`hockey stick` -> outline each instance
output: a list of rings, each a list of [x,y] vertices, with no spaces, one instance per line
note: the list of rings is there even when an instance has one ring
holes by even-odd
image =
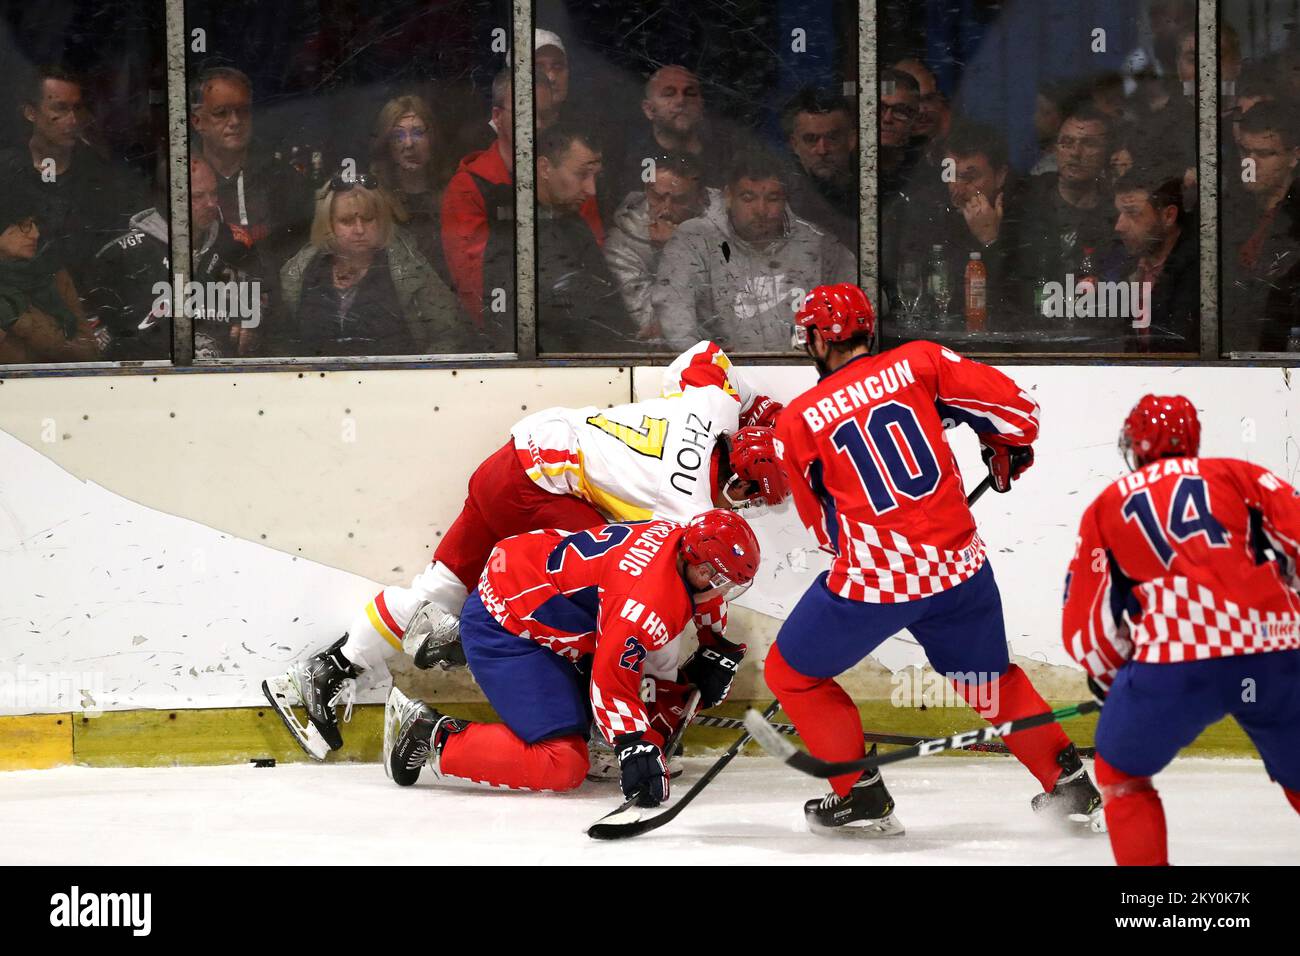
[[[748,730],[717,760],[680,800],[661,812],[649,817],[642,817],[643,808],[633,807],[634,798],[599,820],[586,830],[587,835],[597,840],[612,840],[632,837],[659,828],[672,820],[714,779],[751,739],[751,734]],[[751,709],[750,713],[760,722],[765,723],[780,707],[779,701],[774,700],[761,715]]]
[[[822,760],[798,749],[778,732],[772,730],[764,717],[751,708],[747,713],[744,722],[751,735],[769,753],[797,770],[818,778],[826,778],[874,769],[883,765],[985,742],[1068,718],[1087,714],[1099,710],[1101,706],[1093,700],[1072,706],[994,725],[983,727],[946,737],[927,740],[902,750],[875,757],[868,756],[854,761],[834,762]]]
[[[903,735],[867,731],[862,734],[865,742],[907,746],[915,745],[932,738],[915,735]],[[724,729],[746,729],[743,719],[701,714],[693,718],[692,723],[697,726]],[[1010,754],[1010,750],[1004,744],[994,743],[973,743],[961,749],[973,752]],[[799,736],[797,729],[791,724],[768,724],[773,730],[783,735],[795,737]],[[1077,748],[1081,757],[1091,757],[1095,755],[1095,748],[1091,747]]]
[[[992,475],[986,475],[980,483],[966,498],[967,507],[973,506],[993,484]]]

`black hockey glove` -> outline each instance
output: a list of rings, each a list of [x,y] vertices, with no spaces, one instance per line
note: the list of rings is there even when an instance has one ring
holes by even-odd
[[[622,792],[627,799],[639,794],[637,805],[644,807],[657,807],[669,796],[669,776],[665,759],[660,746],[642,739],[642,733],[619,735],[614,741],[614,748],[620,764]]]
[[[1095,678],[1090,675],[1087,678],[1087,686],[1094,700],[1099,704],[1104,704],[1108,691],[1102,688]]]
[[[982,444],[981,453],[993,482],[994,491],[1005,493],[1010,490],[1012,482],[1033,464],[1034,456],[1032,446],[1009,446],[1000,444]]]
[[[700,692],[699,710],[707,710],[722,702],[727,696],[747,648],[745,644],[735,644],[715,636],[710,643],[701,645],[681,669],[686,681],[695,685]]]

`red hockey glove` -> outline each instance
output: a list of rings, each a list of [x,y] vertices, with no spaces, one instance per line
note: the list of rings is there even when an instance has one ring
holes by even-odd
[[[669,778],[667,765],[660,747],[642,739],[642,733],[618,735],[614,741],[614,748],[620,764],[622,793],[629,799],[638,795],[637,806],[656,807],[669,797]]]
[[[754,426],[767,427],[775,427],[777,417],[784,407],[784,405],[765,396],[759,396],[752,403],[748,412],[743,415],[740,423],[742,427]]]
[[[1010,491],[1012,482],[1033,464],[1034,458],[1032,447],[1026,446],[1009,446],[1001,444],[986,444],[982,446],[981,453],[993,482],[993,489],[1001,494]]]
[[[647,697],[644,701],[652,730],[660,734],[665,741],[671,740],[686,715],[686,701],[692,689],[691,685],[667,680],[651,676],[647,679],[653,682],[652,696]],[[643,697],[647,696],[643,690]]]

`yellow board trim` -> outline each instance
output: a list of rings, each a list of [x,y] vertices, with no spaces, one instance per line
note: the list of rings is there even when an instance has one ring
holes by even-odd
[[[0,717],[0,771],[42,769],[73,764],[73,717],[69,713]]]

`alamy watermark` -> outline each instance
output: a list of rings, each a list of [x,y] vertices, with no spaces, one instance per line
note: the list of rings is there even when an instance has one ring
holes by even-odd
[[[105,696],[105,679],[103,671],[68,672],[28,670],[23,664],[15,669],[0,671],[0,712],[33,713],[47,713],[53,711],[76,711],[87,717],[97,717],[103,714],[102,703]]]
[[[1072,274],[1066,274],[1064,282],[1048,282],[1043,285],[1041,313],[1046,318],[1086,319],[1095,318],[1121,318],[1131,320],[1133,329],[1149,328],[1151,321],[1152,284],[1148,281],[1115,282],[1111,281],[1080,281]]]
[[[891,679],[890,701],[893,707],[940,708],[970,706],[981,712],[996,712],[998,704],[999,675],[981,672],[955,672],[946,674],[909,667],[894,673]]]
[[[181,273],[175,273],[173,283],[157,282],[152,289],[154,300],[150,314],[162,318],[172,318],[177,314],[176,303],[180,303],[180,313],[197,320],[221,322],[238,322],[243,329],[255,329],[261,324],[261,284],[259,280],[221,282],[213,281],[199,282],[193,281],[185,282]]]

